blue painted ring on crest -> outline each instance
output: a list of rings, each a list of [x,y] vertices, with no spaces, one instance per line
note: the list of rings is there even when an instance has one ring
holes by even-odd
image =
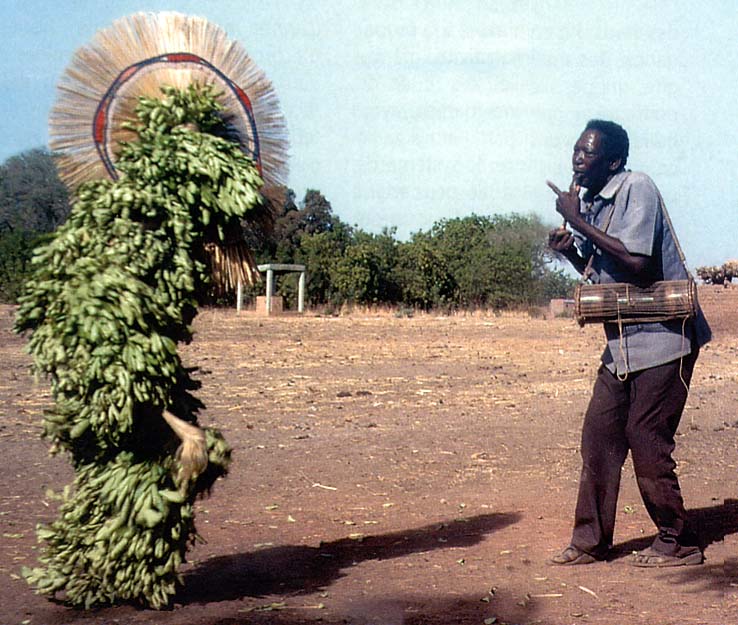
[[[253,158],[261,174],[261,166],[259,140],[251,102],[246,93],[235,83],[216,67],[201,57],[191,53],[182,52],[178,53],[168,53],[140,61],[125,68],[116,78],[110,86],[98,105],[93,119],[92,130],[93,138],[97,152],[111,178],[117,180],[118,176],[109,151],[107,136],[110,107],[119,89],[139,71],[150,66],[163,63],[170,64],[196,64],[213,72],[227,85],[240,104],[251,129],[254,146],[253,153],[248,155]],[[244,151],[249,151],[244,145]]]

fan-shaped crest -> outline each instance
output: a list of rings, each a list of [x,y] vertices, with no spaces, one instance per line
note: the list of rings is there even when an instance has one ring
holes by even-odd
[[[270,82],[238,42],[230,40],[222,29],[202,18],[171,12],[139,13],[119,19],[108,28],[98,32],[89,44],[79,49],[59,82],[57,101],[50,115],[50,148],[59,155],[58,166],[62,178],[72,189],[87,180],[109,176],[116,179],[115,163],[119,142],[134,139],[133,133],[123,128],[124,122],[137,122],[134,112],[139,96],[160,97],[163,84],[185,89],[191,83],[213,84],[221,94],[220,98],[227,124],[248,154],[254,159],[261,170],[267,188],[285,184],[287,176],[287,130],[276,95]]]

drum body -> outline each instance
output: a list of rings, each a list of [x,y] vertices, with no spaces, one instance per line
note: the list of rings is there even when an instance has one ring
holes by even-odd
[[[575,293],[575,317],[581,326],[587,323],[637,323],[663,321],[677,319],[687,319],[696,315],[697,309],[697,284],[691,279],[660,281],[644,287],[626,283],[593,284],[581,283],[577,286]]]

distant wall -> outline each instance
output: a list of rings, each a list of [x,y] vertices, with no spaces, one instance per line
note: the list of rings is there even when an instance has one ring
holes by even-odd
[[[701,285],[698,289],[698,298],[707,319],[710,324],[715,335],[726,334],[738,337],[738,285],[734,284],[726,287],[719,285]]]
[[[570,299],[552,299],[550,302],[546,317],[548,318],[567,317],[574,317],[574,300]]]
[[[267,311],[267,300],[266,296],[256,296],[256,313],[260,315],[278,315],[282,314],[284,310],[283,297],[274,295],[271,298],[271,311]]]

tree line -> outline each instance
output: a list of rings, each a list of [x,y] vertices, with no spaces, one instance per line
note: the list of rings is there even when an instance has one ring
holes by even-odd
[[[399,305],[423,310],[471,308],[509,309],[540,305],[555,297],[569,297],[573,290],[574,280],[551,263],[553,259],[546,245],[547,226],[535,215],[476,215],[438,220],[429,230],[413,233],[407,241],[398,240],[393,227],[374,234],[348,224],[335,214],[328,199],[318,190],[309,189],[300,201],[290,188],[283,188],[271,197],[275,218],[272,228],[245,224],[245,236],[259,263],[305,264],[307,268],[306,297],[310,305],[336,308],[346,305]],[[63,221],[69,213],[69,197],[57,175],[50,153],[37,148],[10,158],[0,165],[0,300],[14,302],[28,274],[32,249]],[[292,306],[296,299],[297,275],[287,274],[278,278],[277,291]],[[262,285],[251,290],[252,296],[262,291]]]

